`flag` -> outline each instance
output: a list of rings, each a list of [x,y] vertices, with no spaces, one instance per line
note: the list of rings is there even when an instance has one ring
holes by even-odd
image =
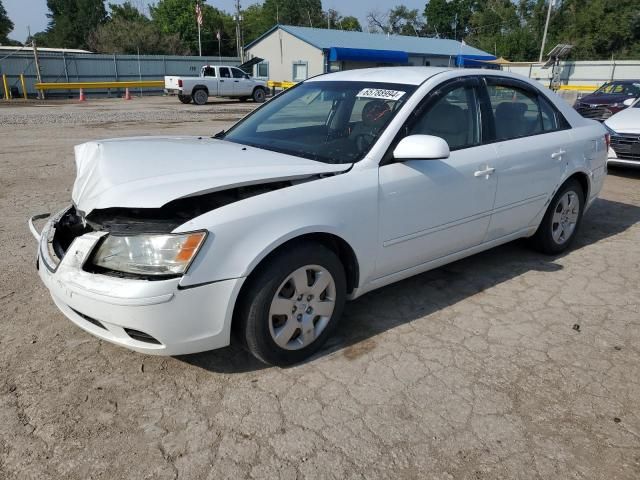
[[[201,26],[203,22],[202,10],[199,2],[196,2],[196,7],[197,24]]]

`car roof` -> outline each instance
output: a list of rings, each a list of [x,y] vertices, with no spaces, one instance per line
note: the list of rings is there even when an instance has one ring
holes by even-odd
[[[451,70],[447,68],[402,66],[398,67],[383,67],[348,70],[320,75],[307,80],[308,82],[315,81],[362,81],[371,82],[394,83],[413,85],[419,85],[429,78],[437,74]]]

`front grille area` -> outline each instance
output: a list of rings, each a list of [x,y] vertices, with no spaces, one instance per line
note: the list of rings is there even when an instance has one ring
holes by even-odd
[[[586,118],[600,120],[604,120],[610,117],[614,113],[607,108],[603,105],[599,105],[591,106],[590,104],[582,103],[575,108],[579,114]]]
[[[617,157],[621,159],[640,162],[640,135],[636,134],[620,134],[611,136],[611,147],[615,152]]]

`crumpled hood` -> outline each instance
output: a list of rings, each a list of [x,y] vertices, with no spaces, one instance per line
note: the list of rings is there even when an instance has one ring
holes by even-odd
[[[352,164],[328,164],[215,139],[199,137],[139,137],[88,142],[75,147],[77,174],[72,193],[72,198],[77,208],[86,214],[93,210],[115,207],[142,208],[158,208],[175,199],[237,187],[273,181],[301,178],[316,174],[340,172],[348,169]]]
[[[606,125],[617,132],[624,133],[640,133],[640,108],[632,107],[631,108],[627,108],[612,116],[605,121]]]

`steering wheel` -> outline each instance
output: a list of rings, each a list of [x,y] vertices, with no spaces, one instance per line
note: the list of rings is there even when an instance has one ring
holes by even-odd
[[[370,133],[360,133],[355,136],[354,141],[359,152],[363,152],[375,140],[376,136]]]

